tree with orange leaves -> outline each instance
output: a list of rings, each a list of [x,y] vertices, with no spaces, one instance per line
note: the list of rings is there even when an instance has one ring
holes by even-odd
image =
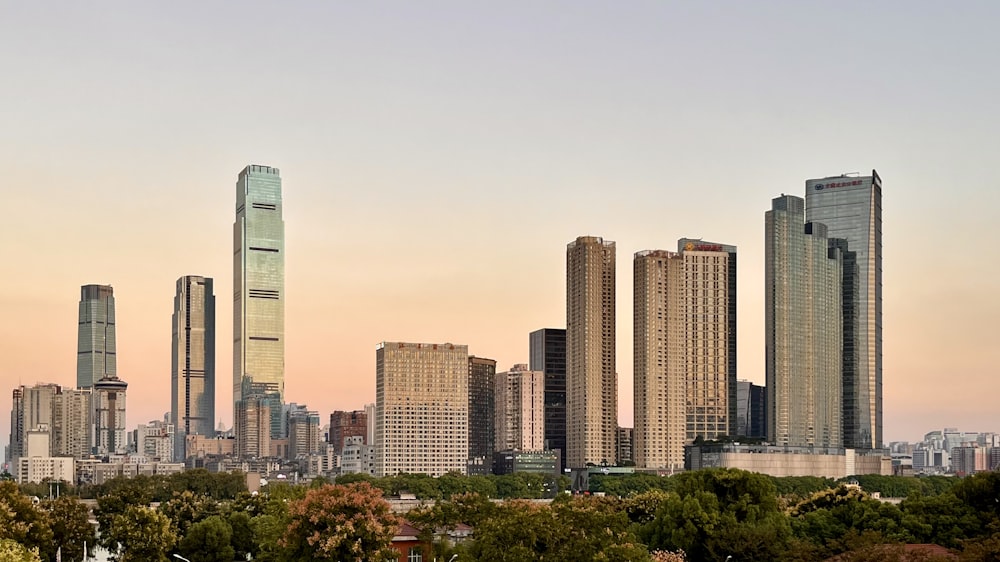
[[[334,561],[359,561],[392,559],[394,555],[390,545],[399,521],[391,511],[380,490],[365,481],[347,485],[326,485],[308,491],[303,499],[288,503],[289,524],[280,543],[289,561],[329,560]]]

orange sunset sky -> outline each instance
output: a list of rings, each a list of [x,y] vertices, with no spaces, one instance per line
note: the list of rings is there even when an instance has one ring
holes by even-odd
[[[529,331],[565,324],[565,246],[578,235],[598,235],[617,242],[619,422],[632,425],[632,253],[647,249],[675,249],[678,237],[698,237],[739,246],[739,377],[764,383],[763,227],[770,199],[784,193],[803,196],[806,178],[877,169],[884,182],[884,439],[914,441],[944,425],[968,431],[999,431],[1000,353],[995,320],[1000,316],[998,147],[1000,74],[994,72],[1000,5],[991,2],[804,5],[796,2],[718,3],[605,2],[405,3],[310,2],[279,4],[130,3],[121,2],[6,5],[0,8],[0,280],[0,440],[7,442],[11,390],[18,384],[75,383],[77,305],[83,283],[112,284],[116,296],[119,376],[129,383],[128,426],[162,417],[169,408],[171,314],[175,280],[186,273],[214,277],[217,302],[217,417],[232,425],[232,237],[237,173],[248,163],[276,166],[283,178],[286,237],[286,397],[328,416],[333,409],[355,409],[375,400],[375,346],[383,340],[467,344],[471,354],[497,359],[499,370],[527,360]]]

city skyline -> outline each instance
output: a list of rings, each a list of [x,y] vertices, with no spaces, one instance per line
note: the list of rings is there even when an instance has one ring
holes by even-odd
[[[543,327],[564,328],[564,248],[577,235],[598,235],[616,241],[623,257],[645,248],[665,247],[683,233],[740,247],[739,374],[759,384],[764,381],[763,243],[759,218],[779,191],[803,197],[806,179],[877,168],[885,181],[884,442],[917,439],[931,426],[990,430],[1000,354],[993,344],[999,274],[981,252],[997,241],[1000,195],[993,187],[996,76],[984,72],[999,44],[987,25],[1000,14],[998,6],[801,6],[790,4],[703,6],[603,6],[584,2],[571,10],[555,7],[394,6],[393,10],[338,5],[234,10],[203,6],[194,22],[182,7],[127,6],[115,14],[73,6],[9,6],[0,20],[0,42],[10,76],[0,137],[4,201],[14,210],[2,224],[5,287],[0,306],[13,321],[0,326],[2,389],[40,382],[73,385],[78,288],[93,281],[115,287],[119,373],[129,384],[128,426],[159,418],[169,409],[169,320],[174,279],[193,271],[217,279],[218,319],[231,317],[232,176],[248,162],[281,167],[286,193],[286,393],[320,412],[357,409],[374,400],[374,346],[381,341],[462,341],[473,354],[495,358],[501,371],[528,359],[526,333]],[[619,422],[632,424],[631,309],[618,307]],[[217,373],[232,370],[228,321],[219,325]],[[217,389],[217,417],[232,424],[228,376]],[[618,266],[617,300],[631,302],[631,267]],[[197,248],[177,232],[192,225],[200,230]],[[239,31],[266,26],[272,31],[264,40]]]

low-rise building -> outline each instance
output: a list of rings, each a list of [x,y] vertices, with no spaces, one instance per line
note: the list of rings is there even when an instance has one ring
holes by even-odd
[[[694,470],[717,467],[724,468],[736,468],[777,477],[796,476],[813,476],[837,479],[852,475],[873,474],[892,475],[892,458],[882,450],[858,451],[853,449],[752,445],[743,445],[735,443],[709,443],[685,446],[685,470]]]

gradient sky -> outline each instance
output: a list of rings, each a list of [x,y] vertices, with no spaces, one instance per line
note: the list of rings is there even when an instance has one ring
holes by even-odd
[[[500,370],[527,359],[529,331],[565,325],[565,245],[581,234],[617,241],[619,418],[632,424],[632,253],[646,249],[675,249],[677,237],[702,237],[739,246],[739,377],[763,383],[763,218],[773,196],[804,193],[804,179],[877,168],[884,181],[884,399],[886,440],[918,440],[928,431],[948,426],[970,431],[998,431],[1000,283],[998,161],[1000,5],[994,2],[541,2],[370,2],[228,3],[85,2],[0,4],[0,273],[0,441],[8,439],[10,388],[39,381],[74,385],[79,285],[113,284],[117,303],[119,376],[129,383],[128,425],[159,418],[169,409],[170,319],[176,278],[187,273],[215,277],[217,302],[217,416],[231,425],[232,237],[237,173],[250,162],[281,168],[286,228],[286,399],[310,405],[326,420],[333,409],[355,409],[375,399],[375,346],[382,340],[467,343],[471,353],[497,359]]]

